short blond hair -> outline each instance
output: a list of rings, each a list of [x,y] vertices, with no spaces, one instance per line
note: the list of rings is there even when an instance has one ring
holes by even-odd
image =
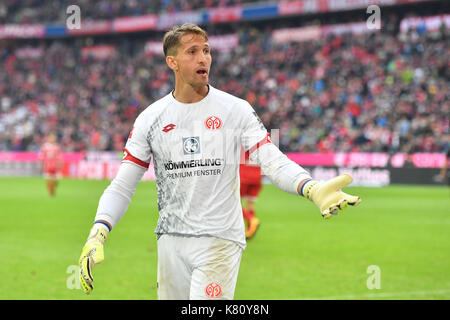
[[[199,35],[204,37],[207,42],[208,40],[208,36],[205,30],[197,25],[189,23],[186,23],[180,26],[175,26],[170,30],[166,32],[163,38],[163,50],[166,57],[169,55],[176,55],[178,47],[180,46],[180,41],[181,37],[187,34],[192,34]]]

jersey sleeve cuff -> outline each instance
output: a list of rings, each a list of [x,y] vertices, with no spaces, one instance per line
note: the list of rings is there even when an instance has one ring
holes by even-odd
[[[111,230],[110,226],[106,223],[107,222],[102,221],[95,221],[94,224],[100,224],[106,227],[109,233]]]

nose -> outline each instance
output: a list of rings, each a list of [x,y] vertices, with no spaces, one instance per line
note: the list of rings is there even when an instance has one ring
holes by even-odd
[[[202,50],[199,55],[198,62],[202,65],[206,65],[207,59],[207,54],[205,54]]]

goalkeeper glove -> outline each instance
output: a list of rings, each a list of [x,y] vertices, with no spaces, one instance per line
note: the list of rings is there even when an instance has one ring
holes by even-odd
[[[326,181],[320,181],[310,180],[304,183],[301,192],[302,195],[315,203],[320,210],[324,218],[328,218],[338,213],[338,209],[345,209],[348,204],[356,206],[362,201],[359,197],[347,194],[341,191],[342,188],[352,183],[353,179],[349,174],[343,174]]]
[[[106,241],[107,237],[109,231],[105,225],[96,222],[92,228],[89,235],[88,239],[85,245],[82,250],[81,256],[79,260],[80,276],[80,282],[82,286],[83,290],[86,294],[90,294],[93,289],[93,278],[92,273],[94,265],[100,263],[104,260],[104,242]]]

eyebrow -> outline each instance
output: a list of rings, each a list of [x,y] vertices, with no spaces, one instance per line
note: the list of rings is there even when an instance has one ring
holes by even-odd
[[[198,45],[194,45],[189,47],[185,50],[195,49],[194,48],[196,49],[200,47]],[[206,46],[209,50],[210,49],[210,45],[207,43],[205,43],[203,47],[205,48]]]

